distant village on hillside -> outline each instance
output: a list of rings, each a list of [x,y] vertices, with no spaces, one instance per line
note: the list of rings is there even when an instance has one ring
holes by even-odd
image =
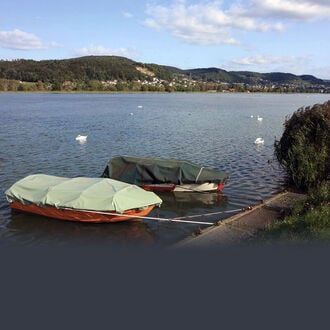
[[[90,56],[73,59],[39,61],[27,60],[0,61],[0,92],[49,92],[53,91],[74,92],[84,91],[97,92],[204,92],[215,93],[219,92],[226,93],[240,92],[305,93],[330,93],[330,82],[310,75],[304,75],[298,76],[293,74],[277,72],[273,73],[260,73],[244,71],[227,71],[216,68],[211,68],[184,70],[173,67],[151,64],[139,63],[126,58],[114,56]]]

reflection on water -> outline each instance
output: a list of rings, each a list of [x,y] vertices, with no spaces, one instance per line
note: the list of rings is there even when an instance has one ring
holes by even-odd
[[[227,198],[221,193],[207,193],[185,192],[164,192],[159,194],[160,198],[163,200],[162,209],[172,213],[176,217],[182,217],[199,214],[200,214],[203,219],[203,215],[215,209],[226,209],[227,205]]]
[[[163,202],[161,208],[155,208],[146,219],[140,220],[133,220],[109,224],[104,223],[96,224],[81,223],[52,219],[32,214],[27,214],[11,210],[9,216],[10,220],[6,226],[6,231],[0,231],[0,246],[3,244],[14,244],[30,246],[63,246],[67,247],[74,246],[97,246],[120,247],[140,246],[144,247],[149,246],[163,246],[184,238],[188,236],[195,231],[197,225],[191,224],[187,225],[181,223],[157,221],[157,219],[172,219],[189,217],[193,217],[192,221],[205,222],[215,222],[222,218],[222,212],[215,214],[211,217],[206,214],[215,210],[227,209],[227,198],[220,193],[202,193],[178,192],[174,193],[164,192],[159,194]]]
[[[278,95],[264,94],[210,94],[199,94],[0,94],[1,127],[0,132],[0,245],[43,246],[47,245],[64,246],[147,246],[168,245],[192,234],[196,230],[196,225],[152,220],[131,221],[113,224],[91,224],[67,222],[30,215],[11,212],[3,192],[18,180],[28,175],[39,173],[68,177],[87,176],[99,178],[110,158],[120,155],[173,158],[181,159],[227,172],[230,179],[221,194],[175,193],[162,193],[163,205],[158,209],[154,209],[149,216],[170,219],[181,217],[191,217],[197,221],[214,222],[230,216],[231,212],[255,204],[277,192],[283,188],[284,176],[273,156],[274,137],[281,137],[285,117],[301,107],[323,102],[328,99],[327,95],[315,94]],[[89,135],[85,143],[80,143],[74,139],[79,134]],[[264,145],[253,144],[257,137],[264,138]],[[257,120],[258,115],[262,117],[262,121]]]
[[[154,238],[149,231],[147,224],[139,220],[135,221],[115,223],[110,225],[108,224],[97,224],[79,223],[68,221],[64,221],[12,211],[11,216],[11,220],[7,225],[6,240],[2,241],[0,235],[0,244],[14,244],[32,246],[63,246],[67,247],[74,246],[79,246],[83,247],[90,246],[124,247],[141,245],[142,246],[148,246],[155,243]]]

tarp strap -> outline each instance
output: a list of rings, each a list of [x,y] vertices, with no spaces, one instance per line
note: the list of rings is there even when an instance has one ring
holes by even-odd
[[[201,168],[196,178],[195,182],[197,183],[200,176],[204,168],[205,167],[201,167]]]

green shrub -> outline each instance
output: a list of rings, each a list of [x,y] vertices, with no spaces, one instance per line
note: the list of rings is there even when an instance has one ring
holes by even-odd
[[[312,209],[306,210],[305,207],[302,211],[301,206],[297,206],[293,213],[282,221],[276,222],[266,230],[260,233],[257,237],[259,242],[267,241],[268,242],[299,242],[325,241],[330,242],[330,205],[322,205]]]
[[[316,188],[310,189],[306,200],[298,203],[295,205],[290,215],[285,218],[284,220],[273,223],[266,230],[259,232],[252,242],[285,243],[323,242],[330,243],[330,188],[328,183],[325,182]]]
[[[322,104],[317,104],[311,107],[301,108],[296,111],[291,117],[284,122],[284,132],[280,140],[276,140],[274,144],[275,150],[275,155],[279,162],[284,168],[293,184],[297,187],[302,189],[306,189],[317,186],[322,182],[329,180],[330,164],[329,149],[330,151],[330,100]]]

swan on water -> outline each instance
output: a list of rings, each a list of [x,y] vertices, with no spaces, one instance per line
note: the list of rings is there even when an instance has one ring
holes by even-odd
[[[75,139],[78,141],[82,141],[80,142],[85,141],[87,140],[87,136],[77,135]]]
[[[258,121],[262,121],[263,119],[261,116],[260,118],[258,114],[257,119]]]
[[[263,139],[260,137],[258,138],[253,142],[256,144],[263,144],[264,143],[264,139]]]

